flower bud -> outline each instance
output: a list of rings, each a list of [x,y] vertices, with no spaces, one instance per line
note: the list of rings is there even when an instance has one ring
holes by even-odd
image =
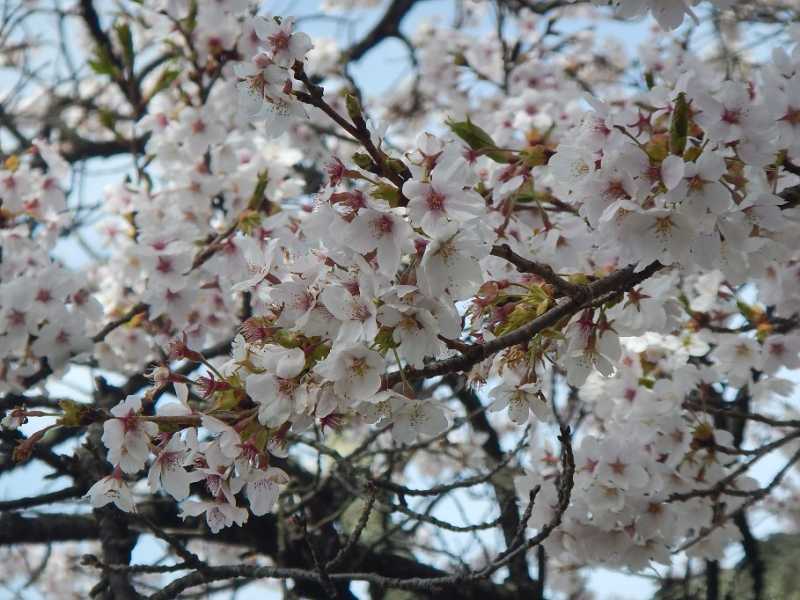
[[[686,147],[688,135],[688,123],[689,119],[688,106],[686,99],[685,93],[681,92],[676,98],[670,128],[670,149],[671,153],[678,156],[682,155]]]

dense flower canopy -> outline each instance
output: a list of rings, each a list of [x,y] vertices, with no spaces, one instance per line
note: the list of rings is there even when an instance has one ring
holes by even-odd
[[[759,14],[732,0],[620,0],[616,2],[464,2],[455,25],[433,19],[408,36],[396,27],[414,2],[393,2],[367,40],[345,49],[302,31],[302,20],[244,0],[196,2],[129,3],[102,16],[88,0],[75,7],[89,46],[87,66],[72,68],[75,88],[29,76],[24,50],[2,52],[4,64],[21,76],[15,111],[0,113],[4,162],[0,175],[0,342],[3,439],[19,464],[38,458],[73,480],[69,495],[98,518],[108,597],[139,597],[130,571],[107,566],[129,563],[131,548],[110,551],[108,536],[129,536],[130,523],[151,528],[192,571],[151,598],[172,597],[199,583],[237,576],[306,580],[310,597],[346,597],[351,579],[413,591],[470,583],[478,591],[505,598],[504,571],[515,590],[534,585],[526,561],[541,547],[555,570],[546,583],[557,594],[580,588],[580,567],[603,566],[635,572],[692,558],[715,562],[749,531],[743,515],[762,506],[790,522],[800,430],[795,384],[800,361],[800,30],[784,27],[788,7],[766,1]],[[314,561],[285,557],[228,567],[211,552],[198,559],[171,530],[192,526],[236,542],[237,531],[268,517],[271,548],[287,544],[285,526],[310,531],[328,500],[357,512],[340,545],[308,549]],[[388,36],[405,43],[414,66],[409,77],[378,99],[358,87],[347,66]],[[559,20],[645,17],[658,21],[634,61],[590,32],[559,32]],[[431,572],[390,573],[346,562],[363,535],[390,538],[392,525],[402,530],[410,554]],[[126,154],[132,166],[90,209],[75,201],[82,160]],[[492,498],[484,525],[461,521],[410,500],[464,492],[476,485]],[[732,58],[727,28],[757,20],[770,13],[786,43],[758,44],[746,60]],[[435,536],[496,529],[502,539],[455,568]],[[97,376],[91,402],[60,399],[52,386],[78,372]],[[690,37],[711,15],[718,28],[720,54],[696,51]],[[59,245],[67,238],[89,247],[92,260],[76,268]],[[322,8],[340,15],[380,3],[330,0]],[[61,431],[75,441],[64,459],[47,439]],[[781,463],[766,481],[753,471],[765,456]],[[55,96],[71,107],[44,129]],[[169,519],[159,522],[158,502],[174,507]]]

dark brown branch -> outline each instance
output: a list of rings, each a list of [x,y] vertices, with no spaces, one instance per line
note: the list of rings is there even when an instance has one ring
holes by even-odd
[[[73,435],[62,429],[51,431],[45,441],[39,441],[30,446],[30,456],[45,463],[52,468],[58,473],[63,474],[68,474],[74,469],[70,458],[66,456],[58,454],[52,450],[52,446],[63,441]],[[27,438],[18,430],[13,431],[0,428],[0,439],[4,443],[10,446],[17,446],[31,438]],[[6,464],[0,463],[0,471],[8,469]],[[50,434],[56,439],[52,443],[50,440]],[[11,457],[11,452],[8,452],[8,456]]]
[[[752,533],[745,513],[739,513],[734,518],[734,522],[742,535],[742,547],[745,553],[745,560],[751,574],[752,580],[752,600],[760,600],[764,597],[766,573],[766,567],[761,555],[759,542]]]
[[[498,434],[489,422],[484,410],[479,410],[482,406],[481,400],[475,392],[466,386],[466,381],[455,376],[449,376],[444,379],[451,388],[468,413],[472,415],[470,419],[471,425],[475,431],[487,435],[482,448],[491,459],[498,464],[503,462],[504,454],[500,445]],[[512,548],[514,540],[520,527],[519,509],[517,503],[515,491],[504,486],[497,482],[492,482],[493,489],[501,514],[500,520],[507,549]],[[528,566],[524,556],[521,556],[509,566],[511,578],[528,588],[532,588],[533,584],[528,571]]]
[[[649,278],[663,267],[660,263],[655,262],[636,273],[633,267],[626,267],[588,285],[584,289],[586,294],[575,297],[549,310],[529,323],[507,334],[498,337],[488,342],[469,345],[460,355],[433,362],[419,369],[405,368],[405,380],[426,378],[467,371],[473,366],[500,351],[511,346],[527,342],[543,330],[556,324],[564,318],[573,316],[587,304],[587,299],[596,299],[610,293],[621,293],[629,290]],[[392,387],[404,379],[398,370],[386,376],[386,387]]]
[[[230,565],[232,566],[211,567],[203,571],[197,571],[176,580],[157,592],[149,596],[149,600],[169,600],[180,597],[181,593],[186,590],[213,581],[243,577],[250,579],[261,579],[268,578],[302,580],[312,581],[316,583],[321,583],[320,576],[313,572],[305,569],[268,567],[255,567],[251,565]]]
[[[111,41],[101,26],[99,16],[95,8],[93,0],[80,0],[80,13],[83,20],[88,29],[91,36],[95,43],[100,47],[102,51],[120,72],[123,70],[123,64],[114,51]]]
[[[508,7],[513,10],[518,10],[527,9],[539,15],[543,15],[555,9],[572,4],[563,0],[551,0],[547,1],[533,0],[497,0],[497,3]]]
[[[780,208],[785,210],[800,206],[800,184],[792,187],[784,189],[783,191],[778,194],[785,202]]]
[[[505,468],[520,448],[524,446],[525,442],[525,438],[523,437],[515,450],[505,454],[499,462],[495,465],[488,472],[459,480],[452,483],[438,485],[430,488],[420,489],[415,489],[400,485],[387,480],[373,480],[370,482],[378,487],[389,490],[395,493],[405,496],[436,496],[448,493],[454,490],[480,485],[489,482],[491,478],[501,470]],[[479,429],[473,422],[473,428]],[[483,412],[483,407],[480,407],[479,412]]]
[[[135,305],[119,318],[106,324],[100,331],[91,338],[92,342],[97,343],[104,340],[106,336],[119,327],[127,323],[137,315],[148,310],[148,305],[141,302]]]
[[[316,573],[318,574],[320,583],[329,599],[333,600],[341,600],[339,591],[330,578],[325,564],[320,558],[319,554],[315,548],[308,531],[306,519],[304,517],[302,521],[303,535],[303,540],[311,557]]]
[[[309,92],[294,92],[295,97],[301,102],[317,108],[323,112],[358,142],[362,145],[374,162],[377,172],[395,185],[401,198],[401,204],[406,204],[407,200],[402,196],[402,189],[405,179],[390,167],[388,161],[388,156],[374,144],[363,116],[359,115],[353,117],[353,123],[349,122],[325,101],[323,88],[313,83],[306,74],[302,63],[296,61],[293,66],[294,77],[303,84]]]
[[[81,487],[71,486],[64,489],[54,492],[12,500],[0,501],[0,511],[7,511],[30,508],[74,498],[81,496],[84,492]]]
[[[129,529],[124,516],[113,505],[95,509],[94,513],[98,524],[99,537],[103,551],[104,561],[111,564],[126,564],[130,562],[132,550],[136,543],[137,535]],[[140,596],[136,591],[130,580],[130,573],[123,571],[111,571],[105,575],[109,585],[103,598],[109,600],[139,600]]]
[[[574,482],[575,464],[571,441],[571,434],[568,428],[561,426],[561,433],[559,437],[561,444],[561,471],[557,484],[558,502],[554,513],[549,522],[544,525],[535,536],[527,540],[514,549],[502,554],[485,569],[477,574],[477,576],[485,576],[494,572],[499,568],[503,567],[515,557],[542,543],[561,523],[564,514],[569,506]],[[525,514],[529,514],[527,508]]]
[[[63,143],[61,149],[61,155],[68,163],[73,163],[94,158],[105,158],[125,154],[143,154],[149,134],[130,140],[125,139],[105,140],[89,140],[72,136]]]
[[[19,513],[11,512],[0,516],[0,546],[23,544],[34,544],[89,540],[97,539],[99,532],[98,524],[91,516],[66,514],[43,514],[35,516],[25,516]]]
[[[387,38],[400,36],[400,23],[419,0],[393,0],[378,23],[361,39],[343,53],[345,62],[357,61],[373,48]]]
[[[70,541],[97,540],[100,535],[100,526],[90,515],[43,514],[31,517],[15,513],[0,515],[0,545],[65,542]],[[209,539],[219,543],[248,547],[265,555],[286,559],[291,557],[279,552],[277,540],[278,535],[274,517],[251,518],[242,528],[228,528],[216,535],[190,528],[179,519],[168,504],[162,502],[139,506],[140,512],[157,521],[160,528],[184,529],[185,533],[172,533],[173,536]],[[432,579],[442,582],[457,577],[410,558],[386,552],[375,552],[358,543],[351,553],[357,560],[344,559],[347,567],[357,564],[368,573],[367,577],[382,585],[410,578],[421,581]],[[282,576],[320,586],[319,575],[305,568],[289,568],[272,571],[253,572],[249,564],[243,572],[237,567],[208,567],[190,574],[180,585],[182,590],[211,581],[236,577],[274,577]],[[494,598],[501,600],[511,600],[517,597],[515,592],[506,587],[483,581],[440,583],[430,589],[458,590],[460,598],[475,600]],[[331,580],[338,584],[359,578],[331,573]],[[160,593],[172,593],[177,587],[167,588]],[[140,518],[135,515],[128,515],[133,524]],[[169,598],[177,596],[161,595],[155,598]],[[123,564],[104,560],[108,564]]]
[[[369,495],[355,528],[354,529],[344,545],[339,551],[324,567],[328,570],[334,569],[344,561],[344,560],[357,544],[368,522],[375,500],[375,490]]]
[[[30,147],[30,141],[18,128],[12,115],[6,112],[1,102],[0,105],[0,126],[3,126],[17,141],[21,150]]]
[[[537,549],[537,583],[536,598],[539,600],[544,600],[544,593],[547,576],[547,558],[544,546],[540,545]]]
[[[561,296],[568,296],[572,297],[579,296],[587,292],[581,286],[573,284],[556,274],[549,265],[538,263],[527,259],[517,254],[506,244],[492,246],[491,255],[502,258],[513,264],[519,272],[533,274],[548,283],[554,286]]]
[[[10,410],[18,406],[22,406],[28,408],[32,407],[54,409],[60,409],[59,399],[49,397],[41,395],[29,396],[22,394],[7,392],[0,400],[0,411],[5,411]]]
[[[705,600],[719,600],[720,596],[720,571],[718,561],[706,561],[705,582]]]
[[[797,165],[787,159],[784,159],[783,164],[783,168],[790,173],[800,176],[800,165]]]

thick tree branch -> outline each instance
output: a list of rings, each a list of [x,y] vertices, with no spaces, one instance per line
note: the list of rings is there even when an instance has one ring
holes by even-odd
[[[538,263],[527,259],[517,254],[506,244],[492,246],[491,255],[502,258],[513,264],[519,272],[533,274],[548,283],[554,286],[560,295],[574,297],[585,294],[585,290],[580,286],[573,284],[556,274],[549,265]]]
[[[458,377],[452,375],[445,378],[445,382],[449,385],[466,410],[474,416],[469,419],[474,430],[483,434],[487,437],[482,445],[484,452],[496,463],[502,462],[504,454],[500,445],[498,434],[489,422],[484,411],[477,410],[482,407],[481,401],[475,392],[466,386],[466,381],[459,381]],[[504,486],[496,479],[490,482],[492,486],[501,516],[501,525],[507,549],[511,548],[516,535],[520,528],[520,520],[515,490]],[[524,556],[520,555],[509,566],[510,577],[529,595],[535,585],[529,574],[527,561]]]
[[[358,61],[368,52],[384,40],[391,37],[396,37],[400,35],[400,25],[403,19],[420,0],[393,0],[389,5],[381,18],[371,30],[360,40],[343,52],[344,61]]]
[[[7,511],[30,508],[43,505],[60,502],[61,501],[78,497],[84,493],[83,489],[77,486],[71,486],[61,490],[44,494],[12,500],[0,501],[0,511]]]
[[[97,539],[99,534],[99,527],[97,523],[91,516],[55,513],[32,516],[26,516],[19,513],[11,512],[0,516],[0,546],[23,544],[36,544],[91,540]]]
[[[529,323],[507,334],[498,337],[488,342],[469,345],[457,356],[433,362],[419,369],[411,368],[404,369],[405,380],[425,378],[467,371],[478,363],[506,348],[529,341],[534,335],[566,318],[575,314],[592,301],[610,294],[626,292],[650,277],[663,267],[660,263],[654,262],[637,273],[632,266],[617,271],[588,285],[584,289],[585,293],[572,298],[549,310]],[[392,387],[404,379],[399,370],[387,375],[386,382],[387,387]]]

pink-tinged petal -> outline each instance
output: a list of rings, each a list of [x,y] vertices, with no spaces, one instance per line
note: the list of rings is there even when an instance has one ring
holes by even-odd
[[[227,519],[220,505],[216,505],[209,508],[206,513],[206,517],[207,523],[212,532],[213,533],[217,533],[222,529],[227,526]]]
[[[295,377],[301,373],[305,367],[306,357],[302,349],[297,348],[293,348],[284,353],[278,362],[276,369],[277,376],[284,379],[289,379]]]
[[[351,320],[352,313],[353,299],[349,292],[343,288],[338,286],[331,286],[324,289],[320,296],[320,300],[325,307],[333,316],[342,321]]]
[[[661,177],[667,190],[673,190],[681,181],[684,176],[685,170],[685,163],[682,157],[670,155],[661,163]]]
[[[184,519],[188,516],[192,517],[202,515],[206,509],[206,503],[194,500],[186,500],[181,506],[181,512],[179,516]]]
[[[279,487],[264,475],[255,480],[248,483],[246,493],[252,513],[257,516],[261,516],[271,511],[277,499],[279,492]]]
[[[731,205],[731,196],[729,191],[720,183],[716,181],[712,183],[704,186],[703,195],[705,203],[709,210],[714,214],[719,215],[726,211]]]
[[[118,419],[110,419],[104,422],[103,428],[104,430],[101,440],[107,448],[118,447],[123,443],[124,435],[124,426],[122,421]]]
[[[262,40],[266,40],[278,30],[278,25],[272,21],[261,17],[257,17],[253,19],[252,25],[258,37]]]
[[[381,272],[389,277],[393,277],[397,271],[401,261],[401,254],[400,247],[391,240],[387,239],[380,242],[377,246],[377,259]]]
[[[508,414],[511,421],[518,425],[521,425],[527,423],[530,414],[529,405],[524,393],[516,394],[510,399],[508,407]]]
[[[171,464],[163,470],[161,480],[165,491],[173,497],[176,501],[180,501],[189,496],[191,477],[183,468],[175,464]]]
[[[275,395],[280,391],[276,377],[270,373],[250,375],[246,380],[245,387],[248,395],[256,402],[260,402]]]
[[[434,436],[439,434],[446,430],[448,426],[448,421],[443,411],[430,403],[427,403],[423,409],[427,419],[422,422],[419,427],[420,431],[427,435]]]

